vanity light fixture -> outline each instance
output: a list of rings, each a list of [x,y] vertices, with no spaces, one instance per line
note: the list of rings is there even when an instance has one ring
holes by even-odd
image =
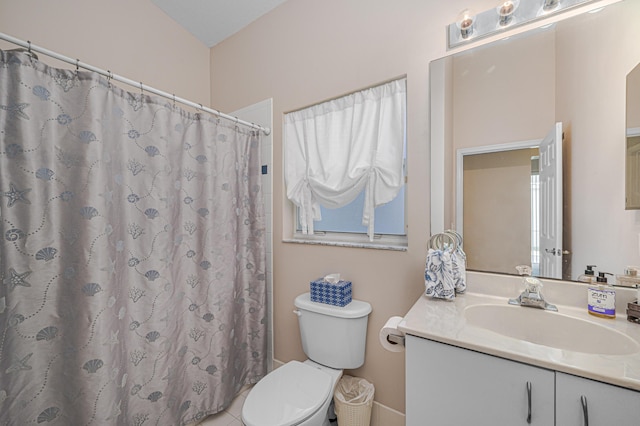
[[[499,18],[499,26],[504,27],[508,25],[513,21],[513,17],[516,10],[519,4],[519,0],[508,0],[501,4],[497,7],[497,11]]]
[[[468,9],[460,13],[456,21],[448,26],[448,49],[452,49],[475,40],[494,35],[502,31],[526,24],[561,13],[577,6],[598,2],[600,0],[501,0],[498,6],[489,10],[476,14]]]

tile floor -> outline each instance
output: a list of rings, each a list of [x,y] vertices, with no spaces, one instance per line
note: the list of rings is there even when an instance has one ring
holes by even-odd
[[[241,415],[243,405],[250,388],[251,387],[246,387],[246,389],[241,392],[226,410],[217,414],[209,416],[200,422],[197,426],[242,426]]]

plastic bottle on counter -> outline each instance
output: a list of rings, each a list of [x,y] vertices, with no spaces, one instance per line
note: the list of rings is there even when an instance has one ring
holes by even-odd
[[[589,314],[605,318],[615,318],[615,289],[609,284],[605,275],[613,275],[605,272],[599,272],[595,285],[590,285],[588,289],[588,312]]]

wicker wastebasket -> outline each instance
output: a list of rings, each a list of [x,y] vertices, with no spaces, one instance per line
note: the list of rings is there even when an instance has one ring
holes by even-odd
[[[334,396],[335,411],[337,416],[338,426],[369,426],[370,422],[375,390],[373,384],[362,378],[358,378],[346,375],[344,375],[337,384]]]

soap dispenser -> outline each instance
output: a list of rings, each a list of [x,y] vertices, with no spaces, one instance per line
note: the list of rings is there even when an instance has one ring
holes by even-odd
[[[583,275],[582,273],[577,279],[577,280],[581,282],[592,283],[596,282],[596,279],[593,268],[597,266],[595,265],[587,265]]]
[[[605,272],[599,272],[595,285],[589,286],[588,293],[588,312],[593,315],[605,318],[615,318],[615,291],[613,287],[609,285],[605,275],[613,275]]]

